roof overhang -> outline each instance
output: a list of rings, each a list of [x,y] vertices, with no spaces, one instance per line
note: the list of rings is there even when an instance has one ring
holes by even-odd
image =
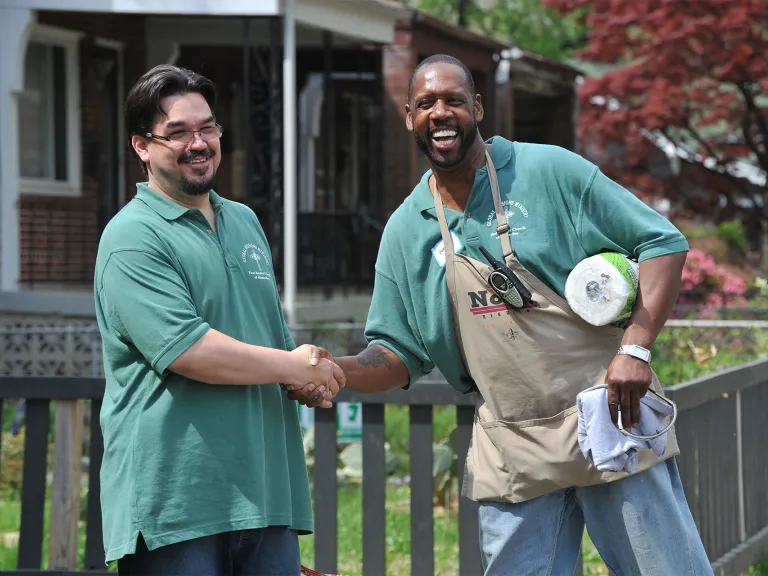
[[[161,2],[157,0],[3,0],[3,8],[36,10],[139,14],[150,16],[179,17],[186,16],[226,17],[253,17],[278,16],[283,13],[283,0],[165,0]],[[297,23],[329,31],[366,42],[390,44],[394,41],[395,23],[406,14],[402,4],[394,0],[295,0],[295,17]]]
[[[140,14],[191,15],[232,16],[236,15],[267,16],[280,15],[280,0],[165,0],[161,2],[154,0],[5,0],[4,7],[39,10]]]

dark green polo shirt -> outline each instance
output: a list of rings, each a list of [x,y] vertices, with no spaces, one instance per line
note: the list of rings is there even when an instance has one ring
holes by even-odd
[[[511,244],[518,258],[528,270],[562,296],[568,274],[582,259],[603,251],[615,251],[644,260],[689,249],[687,241],[671,223],[623,187],[603,175],[597,167],[580,156],[559,147],[515,142],[496,137],[491,139],[491,155],[497,171],[502,201],[511,231]],[[456,342],[451,309],[440,252],[433,250],[442,240],[428,183],[429,170],[387,222],[377,257],[374,291],[366,327],[368,341],[392,349],[408,367],[411,384],[437,367],[449,382],[462,392],[470,387]],[[497,259],[502,259],[501,244],[496,233],[497,222],[486,167],[477,170],[465,213],[446,209],[447,224],[459,241],[458,250],[481,262],[485,261],[478,247],[483,246]]]
[[[100,239],[95,276],[96,316],[102,336],[106,391],[100,415],[105,450],[100,478],[106,560],[111,561],[133,552],[139,531],[151,548],[225,531],[284,524],[302,532],[313,530],[309,485],[296,403],[288,400],[277,384],[246,386],[209,385],[190,380],[168,371],[169,365],[211,328],[250,344],[289,350],[295,348],[284,320],[276,286],[268,242],[253,211],[210,192],[218,229],[214,233],[199,210],[189,210],[139,183],[137,195],[109,223]]]

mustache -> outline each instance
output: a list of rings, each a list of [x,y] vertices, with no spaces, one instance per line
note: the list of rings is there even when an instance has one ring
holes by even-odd
[[[185,162],[200,158],[205,159],[213,157],[215,153],[212,149],[208,148],[203,150],[197,151],[188,151],[179,158],[179,162]]]

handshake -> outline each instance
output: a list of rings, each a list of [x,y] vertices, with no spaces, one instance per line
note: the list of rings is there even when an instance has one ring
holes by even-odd
[[[333,408],[331,401],[346,384],[346,378],[344,373],[326,349],[312,345],[303,345],[290,352],[295,363],[291,373],[294,377],[289,381],[281,384],[281,387],[289,392],[289,399],[294,400],[311,408],[319,407],[324,408]]]

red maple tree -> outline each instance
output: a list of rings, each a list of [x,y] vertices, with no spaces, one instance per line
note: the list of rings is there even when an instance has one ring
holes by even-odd
[[[584,9],[588,33],[586,45],[577,56],[585,61],[606,64],[608,71],[601,76],[586,79],[580,90],[580,135],[584,153],[594,158],[605,171],[646,198],[662,196],[670,200],[677,213],[698,213],[717,220],[742,215],[756,229],[768,234],[768,208],[762,208],[768,192],[765,176],[768,166],[768,0],[543,0],[543,4],[555,8],[562,14]]]

